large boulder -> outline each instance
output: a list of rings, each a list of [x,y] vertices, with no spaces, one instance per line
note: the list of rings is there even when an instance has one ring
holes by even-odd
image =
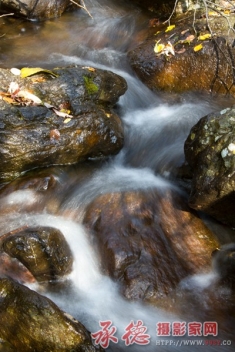
[[[183,197],[176,192],[168,191],[163,194],[157,190],[133,192],[114,193],[102,195],[95,199],[87,208],[84,223],[94,235],[94,241],[97,245],[102,265],[104,271],[120,284],[123,294],[129,299],[136,299],[155,300],[166,296],[173,291],[182,278],[194,273],[209,270],[211,259],[211,253],[218,245],[217,241],[212,234],[194,212],[191,211]]]
[[[70,249],[62,233],[57,229],[50,227],[25,227],[13,231],[2,236],[0,240],[0,244],[1,250],[10,256],[10,257],[18,259],[19,262],[23,264],[38,282],[51,281],[61,279],[72,271],[73,257]],[[11,261],[9,265],[13,265]],[[8,258],[4,257],[5,261]],[[2,265],[6,264],[4,261]]]
[[[224,16],[209,16],[208,24],[203,12],[196,12],[196,18],[194,21],[194,14],[188,14],[171,20],[171,25],[176,27],[169,30],[169,23],[159,24],[150,31],[149,38],[128,53],[129,60],[132,67],[143,82],[152,90],[179,93],[191,91],[208,92],[218,94],[225,94],[230,93],[235,95],[233,64],[233,57],[235,53],[235,49],[233,45],[233,36],[229,34],[228,19],[232,24],[234,20],[234,15],[228,18]],[[210,39],[209,25],[213,35]],[[207,38],[202,36],[207,34]]]
[[[45,20],[50,18],[54,18],[60,16],[71,4],[71,0],[52,0],[48,1],[40,0],[37,1],[33,0],[20,0],[22,1],[14,0],[2,0],[0,4],[0,10],[4,11],[13,12],[16,16],[20,16],[32,20]]]
[[[63,312],[49,299],[9,279],[0,279],[0,340],[11,346],[14,351],[21,352],[28,352],[32,351],[43,352],[55,351],[62,352],[70,351],[79,352],[93,352],[101,350],[93,346],[90,335],[86,329],[82,324]]]
[[[217,113],[213,113],[202,118],[192,129],[185,143],[185,157],[192,170],[192,179],[191,192],[189,200],[189,204],[192,208],[206,212],[220,221],[233,227],[235,226],[234,208],[235,200],[235,142],[234,138],[235,134],[235,108],[227,108]]]
[[[3,93],[0,102],[0,155],[1,159],[0,176],[0,182],[8,181],[18,176],[24,171],[38,167],[46,167],[54,164],[59,165],[75,163],[90,158],[101,158],[118,152],[123,144],[123,128],[119,117],[113,112],[112,107],[117,102],[120,95],[124,94],[127,87],[124,79],[108,71],[104,71],[87,67],[68,67],[53,69],[53,76],[49,73],[39,73],[26,78],[15,76],[8,70],[0,69],[0,89]],[[13,81],[13,88],[7,90]]]

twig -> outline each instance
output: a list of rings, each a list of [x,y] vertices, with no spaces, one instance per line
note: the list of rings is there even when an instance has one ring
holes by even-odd
[[[6,14],[0,15],[0,17],[11,16],[15,14],[13,13],[8,13],[10,14]]]
[[[217,13],[222,17],[226,19],[229,29],[228,32],[228,34],[231,29],[234,33],[235,31],[235,30],[232,26],[228,17],[223,14],[222,12],[217,9],[213,7],[207,6]]]
[[[92,19],[93,19],[92,15],[91,14],[87,8],[83,0],[81,0],[83,5],[78,4],[78,3],[73,0],[71,0],[69,1],[81,8],[85,10]]]
[[[168,22],[170,26],[170,21],[175,12],[177,5],[179,0],[175,0],[174,8],[173,9],[171,14],[167,20],[162,23],[164,24]]]
[[[197,0],[196,5],[194,9],[193,16],[193,22],[192,26],[194,30],[194,33],[197,34],[196,28],[195,27],[196,17],[198,2],[198,0]]]
[[[216,5],[213,1],[207,0],[206,1],[208,5],[211,4],[212,5],[211,9],[215,9],[217,7],[221,9],[228,10],[232,10],[226,6],[221,5],[217,4]],[[220,9],[216,10],[219,11],[219,10]]]

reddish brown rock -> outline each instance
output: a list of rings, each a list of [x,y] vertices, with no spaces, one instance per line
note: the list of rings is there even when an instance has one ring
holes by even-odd
[[[1,254],[0,252],[0,276],[1,278],[6,277],[11,278],[23,284],[24,283],[31,283],[36,281],[34,277],[30,272],[18,259],[14,258],[13,258],[3,251]]]
[[[199,40],[199,34],[209,34],[207,23],[203,12],[198,12],[196,21],[193,20],[193,14],[182,17],[176,18],[170,23],[176,25],[174,29],[167,31],[168,22],[153,29],[148,39],[129,52],[128,56],[132,67],[143,82],[151,89],[155,91],[163,91],[179,93],[191,91],[204,91],[217,94],[235,94],[233,66],[233,57],[235,53],[233,45],[233,38],[229,37],[227,23],[225,17],[209,17],[209,24],[214,35],[213,39]],[[157,54],[154,49],[157,42],[166,46],[170,44],[174,52],[174,56],[171,51],[167,52],[162,51]],[[193,49],[201,43],[201,49]],[[194,28],[191,26],[194,21]]]
[[[210,266],[212,250],[216,248],[218,244],[212,233],[208,230],[198,216],[189,209],[184,199],[177,193],[170,191],[163,194],[157,190],[151,191],[128,192],[107,194],[99,197],[88,207],[84,220],[85,225],[94,233],[94,239],[97,243],[103,268],[106,273],[119,282],[125,297],[133,299],[153,299],[165,296],[174,289],[181,279],[191,274],[202,271],[206,271]]]

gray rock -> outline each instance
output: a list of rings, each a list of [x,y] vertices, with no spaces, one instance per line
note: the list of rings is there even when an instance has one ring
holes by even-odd
[[[192,129],[185,143],[185,156],[188,163],[191,167],[193,172],[193,176],[189,204],[192,208],[203,211],[211,215],[220,221],[231,226],[235,226],[234,210],[235,198],[235,108],[229,108],[223,110],[218,113],[213,113],[201,119]]]

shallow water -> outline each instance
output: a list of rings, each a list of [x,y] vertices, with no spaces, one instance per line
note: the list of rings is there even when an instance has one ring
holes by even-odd
[[[81,224],[85,207],[98,195],[121,190],[158,189],[162,191],[172,188],[179,190],[176,182],[173,177],[175,171],[184,161],[183,145],[191,127],[203,116],[226,105],[226,101],[215,101],[206,97],[190,95],[181,99],[181,103],[170,104],[150,91],[136,78],[128,64],[125,52],[145,36],[148,20],[138,9],[127,6],[125,2],[87,0],[86,4],[94,19],[81,10],[66,14],[60,18],[42,23],[33,23],[7,18],[2,19],[1,31],[6,34],[0,40],[1,51],[0,66],[5,67],[40,66],[51,67],[73,64],[109,69],[124,77],[128,84],[128,90],[124,96],[120,98],[117,109],[123,121],[125,130],[125,146],[119,154],[100,165],[94,164],[81,170],[81,165],[64,168],[54,168],[54,173],[60,184],[68,184],[65,192],[51,195],[52,199],[57,201],[57,215],[51,215],[46,205],[39,213],[33,215],[22,212],[23,205],[31,203],[33,205],[41,202],[40,196],[33,191],[25,190],[17,191],[1,200],[0,235],[23,225],[35,225],[54,226],[60,229],[65,236],[74,254],[74,269],[69,278],[70,284],[67,289],[56,292],[35,285],[31,287],[48,296],[63,309],[85,324],[88,329],[93,332],[99,330],[98,321],[111,320],[117,328],[117,335],[121,342],[117,345],[111,344],[109,350],[158,351],[188,351],[188,347],[180,346],[173,343],[158,345],[156,333],[156,323],[163,321],[171,322],[180,321],[185,318],[140,303],[129,302],[121,297],[118,292],[118,286],[112,280],[101,273],[98,257],[90,243],[85,230]],[[131,320],[142,320],[151,336],[151,344],[143,347],[136,345],[126,347],[120,337]],[[214,272],[188,279],[181,284],[200,291],[214,280]],[[234,350],[231,346],[204,346],[204,351],[225,351]],[[4,215],[3,208],[9,205],[16,205],[11,215]],[[194,351],[202,350],[201,346],[194,345],[189,348]],[[219,338],[228,339],[232,337],[226,334]],[[229,241],[229,234],[224,231]]]

